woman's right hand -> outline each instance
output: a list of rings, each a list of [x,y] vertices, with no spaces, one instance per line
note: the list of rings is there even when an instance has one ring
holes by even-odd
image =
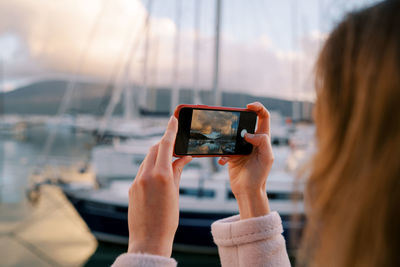
[[[247,104],[247,108],[257,113],[258,119],[258,125],[255,134],[246,133],[245,140],[253,145],[253,150],[250,155],[238,157],[222,157],[218,160],[221,165],[228,163],[228,167],[231,187],[239,206],[240,216],[243,219],[265,215],[270,212],[266,191],[266,180],[271,169],[274,158],[270,138],[270,120],[269,113],[265,107],[259,102]]]

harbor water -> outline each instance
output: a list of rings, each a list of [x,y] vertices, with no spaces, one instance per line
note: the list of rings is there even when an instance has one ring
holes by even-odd
[[[126,251],[127,246],[98,242],[79,215],[58,187],[51,185],[42,186],[39,194],[30,200],[27,199],[26,191],[33,179],[55,178],[69,180],[78,180],[93,179],[94,175],[90,168],[85,168],[90,154],[91,147],[94,142],[91,135],[80,133],[73,133],[67,129],[51,129],[42,126],[29,129],[21,136],[0,136],[0,266],[109,266],[118,255]],[[220,266],[218,255],[214,254],[210,255],[174,252],[173,257],[179,262],[179,266]],[[45,164],[40,167],[40,175],[36,174],[38,164],[42,162],[43,150],[46,141],[49,137],[49,131],[55,131],[55,140],[48,155],[45,159]]]

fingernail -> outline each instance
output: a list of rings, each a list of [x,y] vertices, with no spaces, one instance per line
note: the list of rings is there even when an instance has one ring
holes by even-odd
[[[254,134],[248,133],[247,134],[246,132],[245,137],[252,138],[254,137]]]
[[[175,117],[173,116],[171,116],[169,120],[169,123],[172,122],[173,118]]]

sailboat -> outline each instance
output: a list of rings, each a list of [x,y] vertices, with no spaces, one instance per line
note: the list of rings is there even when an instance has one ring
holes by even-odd
[[[196,161],[192,166],[188,165],[183,172],[180,187],[180,216],[178,229],[174,241],[174,250],[207,253],[217,252],[210,231],[210,225],[216,220],[238,214],[238,209],[236,201],[230,189],[229,179],[225,170],[213,175],[211,171],[204,171],[203,166],[207,166],[207,161],[202,162]],[[62,186],[63,191],[97,239],[101,241],[123,244],[127,244],[129,235],[127,222],[128,206],[128,191],[132,181],[126,180],[114,180],[106,187],[95,190],[93,186],[88,186],[87,184],[71,183]],[[295,187],[292,174],[282,171],[273,171],[267,181],[267,191],[270,201],[271,209],[279,211],[283,222],[284,233],[287,241],[291,232],[302,229],[304,211],[302,198],[293,203],[292,197]],[[291,222],[291,217],[296,212],[301,215],[302,220],[296,223]],[[294,248],[288,242],[288,249]]]
[[[92,162],[96,170],[97,182],[93,183],[81,182],[73,182],[60,185],[64,193],[98,240],[103,241],[123,244],[127,244],[129,235],[127,222],[128,210],[128,191],[140,164],[150,147],[160,137],[155,137],[150,134],[143,134],[142,138],[136,135],[134,139],[115,143],[111,146],[99,146],[94,148],[92,152]],[[211,224],[216,220],[238,214],[238,207],[230,187],[228,174],[226,168],[217,166],[214,160],[205,158],[193,160],[183,171],[180,187],[180,216],[178,229],[174,241],[175,250],[209,253],[217,252],[210,231]],[[285,236],[287,241],[292,230],[300,230],[304,221],[304,209],[301,194],[296,202],[292,202],[293,192],[302,191],[302,185],[296,186],[292,173],[286,169],[285,161],[291,151],[287,145],[274,148],[277,158],[267,183],[267,191],[270,201],[271,209],[278,211],[282,218]],[[221,11],[221,0],[216,0],[216,23],[213,90],[215,105],[220,104],[221,96],[218,87],[220,19]],[[173,72],[176,80],[172,90],[171,107],[175,107],[178,103],[179,89],[176,81],[178,74],[178,60],[176,60]],[[106,111],[105,122],[108,120],[118,97],[114,97]],[[298,213],[302,219],[295,223],[291,222],[291,215]],[[178,58],[179,25],[174,55]],[[104,122],[100,128],[100,134],[104,134],[109,127]],[[143,133],[143,128],[138,125],[133,129]]]

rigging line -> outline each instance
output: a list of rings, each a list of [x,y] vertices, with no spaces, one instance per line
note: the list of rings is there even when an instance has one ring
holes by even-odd
[[[242,37],[238,36],[238,40],[236,41],[238,46],[239,53],[237,53],[241,64],[240,63],[239,73],[241,78],[241,82],[238,88],[234,88],[236,89],[243,90],[248,79],[248,75],[245,75],[248,70],[247,67],[248,66],[253,64],[249,64],[248,48],[247,45],[248,41],[244,43],[240,39],[244,37],[245,39],[246,37],[246,32],[248,32],[250,27],[249,24],[249,18],[250,16],[248,11],[249,3],[244,3],[245,7],[242,7],[243,3],[242,1],[236,1],[236,7],[240,7],[240,9],[239,8],[235,8],[235,9],[240,10],[240,17],[241,17],[243,22],[238,26],[238,29],[242,29],[242,31],[237,31],[242,33]]]
[[[155,33],[154,40],[154,49],[152,65],[153,67],[152,71],[153,87],[157,87],[158,81],[158,76],[159,58],[159,52],[160,44],[159,36],[156,34]]]
[[[231,32],[234,33],[231,43],[227,42],[226,46],[228,51],[225,58],[227,60],[224,64],[225,68],[222,68],[228,76],[231,75],[238,77],[243,74],[245,67],[244,60],[248,58],[246,56],[243,60],[239,60],[244,56],[244,52],[243,45],[240,45],[241,33],[243,36],[243,31],[245,23],[247,16],[242,15],[244,9],[241,5],[244,3],[241,1],[239,6],[237,1],[229,1],[227,5],[224,6],[226,17],[226,24],[227,32]],[[230,86],[233,86],[228,82],[227,84],[229,89],[234,90],[240,89],[236,82],[235,84],[236,88]],[[240,11],[240,14],[237,12]],[[231,55],[228,53],[232,53]]]
[[[238,22],[239,18],[241,18],[244,16],[238,14],[237,10],[243,10],[237,6],[237,1],[230,1],[228,6],[227,4],[226,7],[227,12],[225,12],[226,16],[226,21],[227,21],[226,25],[228,33],[229,31],[229,26],[231,30],[231,31],[237,33],[237,29],[241,28],[242,24]],[[231,59],[232,64],[228,66],[228,71],[230,67],[232,72],[231,72],[233,76],[239,77],[243,72],[244,66],[243,61],[239,60],[241,53],[232,53],[231,57],[228,53],[227,57],[230,61]],[[231,43],[231,53],[236,50],[237,52],[238,50],[239,46],[238,45],[238,41],[234,39],[236,36],[235,35]],[[233,89],[237,89],[239,88],[235,88]]]
[[[4,55],[0,54],[0,116],[2,116],[5,110],[4,107],[4,102],[5,86],[4,79],[5,81],[4,72],[4,67],[5,65],[3,61],[3,56]]]
[[[152,110],[156,110],[157,100],[156,101],[156,96],[157,92],[156,89],[158,85],[158,79],[159,63],[160,37],[157,32],[158,31],[155,31],[153,36],[151,37],[154,38],[152,42],[154,48],[152,49],[151,64],[152,68],[150,68],[150,73],[149,77],[150,77],[152,81],[151,85],[145,87],[146,91],[144,92],[148,95],[150,87],[152,89],[150,92],[151,95],[148,100],[146,96],[145,98],[146,102],[145,101],[145,106],[147,106],[147,109]]]
[[[300,107],[298,101],[298,95],[299,77],[299,73],[298,63],[296,57],[293,57],[292,62],[292,73],[291,78],[292,94],[292,117],[293,121],[297,121],[300,115]],[[292,34],[292,46],[294,55],[299,49],[298,44],[298,13],[299,13],[297,0],[293,0],[291,11]]]
[[[269,49],[268,48],[268,41],[270,41],[270,37],[268,37],[267,30],[266,31],[267,25],[266,27],[266,22],[262,15],[260,15],[261,10],[263,10],[259,2],[253,2],[253,9],[255,13],[253,17],[254,21],[254,24],[259,26],[261,29],[259,33],[255,33],[255,36],[264,36],[268,39],[266,40],[267,44],[265,44],[261,43],[262,54],[265,55],[269,52],[265,50]],[[268,73],[267,75],[262,75],[262,77],[260,77],[260,83],[268,84],[269,83],[265,83],[267,76],[268,78]],[[256,40],[258,46],[260,41],[261,42],[263,41],[259,39],[257,40],[256,38]],[[266,61],[263,61],[263,64],[266,65]]]
[[[320,33],[324,32],[322,30],[322,9],[323,1],[321,0],[317,2],[317,15],[316,13],[317,21],[317,29]],[[319,38],[318,43],[318,51],[321,51],[322,46],[322,42],[323,43],[321,38]]]
[[[146,96],[146,100],[145,105],[148,110],[155,110],[156,108],[157,101],[155,95],[156,97],[156,89],[158,85],[158,68],[159,63],[158,59],[159,55],[159,47],[160,49],[159,40],[160,42],[159,37],[156,32],[156,34],[151,38],[154,38],[153,42],[154,49],[153,47],[153,52],[151,57],[151,66],[152,66],[149,71],[149,76],[151,80],[152,81],[150,85],[146,87],[146,94],[150,94],[150,96],[148,100]],[[148,91],[152,89],[150,92]]]
[[[137,27],[136,31],[132,30],[136,27],[133,27],[141,24],[131,23],[131,26],[128,31],[127,37],[121,46],[120,51],[117,58],[114,63],[111,72],[111,74],[105,86],[106,91],[104,95],[103,99],[99,105],[97,114],[100,114],[104,112],[107,106],[108,95],[112,95],[113,86],[117,82],[118,76],[121,71],[122,65],[123,67],[124,57],[126,52],[129,48],[129,44],[133,42],[134,37],[137,36],[139,32],[141,27]],[[135,19],[137,18],[132,18]]]
[[[253,24],[252,20],[255,17],[253,12],[252,11],[252,4],[251,6],[252,1],[250,1],[243,5],[245,6],[243,9],[245,15],[244,16],[246,24],[246,28],[245,33],[247,33],[248,36],[247,37],[245,36],[246,39],[251,40],[250,38],[253,36],[254,36],[255,29],[253,28]],[[248,43],[249,41],[245,42]]]
[[[259,26],[259,31],[261,28],[261,33],[264,34],[265,28],[264,23],[265,25],[265,20],[264,22],[262,16],[260,16],[260,12],[262,9],[259,2],[249,2],[252,4],[253,16],[250,16],[253,18],[254,30],[254,35],[257,36],[256,26]]]
[[[148,62],[150,43],[151,20],[151,16],[153,4],[153,0],[149,0],[148,5],[148,12],[149,16],[147,16],[146,21],[145,39],[144,48],[144,53],[142,69],[142,79],[143,77],[142,84],[142,90],[143,90],[141,95],[142,97],[139,101],[139,108],[142,103],[145,107],[145,103],[147,96],[146,92],[147,92],[148,87],[147,83],[148,83],[147,77],[148,71]]]
[[[176,16],[175,20],[176,24],[176,30],[174,46],[174,56],[172,72],[172,87],[170,107],[170,114],[173,114],[174,110],[177,105],[179,101],[179,64],[180,54],[179,56],[180,48],[180,38],[181,22],[182,0],[176,0],[176,10],[175,14]]]
[[[261,5],[260,2],[251,2],[253,5],[254,14],[253,18],[254,20],[254,24],[259,26],[261,29],[261,35],[258,35],[259,36],[263,36],[263,35],[267,38],[267,43],[265,46],[261,43],[262,49],[262,55],[267,55],[269,51],[270,53],[268,46],[269,46],[268,42],[270,42],[270,38],[267,33],[266,29],[268,24],[267,21],[264,17],[263,11],[264,12],[269,12],[269,8],[264,5],[262,5],[266,3],[262,0],[261,1]],[[259,88],[264,88],[265,90],[260,91],[260,93],[269,92],[268,88],[264,87],[269,83],[265,81],[267,81],[269,77],[269,73],[259,78],[260,80],[260,84],[265,84]],[[273,32],[277,33],[276,32],[272,26],[272,28]],[[262,41],[256,39],[256,42]],[[266,63],[264,60],[263,62],[264,66]],[[256,32],[255,35],[257,37],[257,33]]]
[[[142,36],[145,32],[149,24],[145,23],[143,26],[142,31],[138,36],[135,43],[132,45],[127,58],[124,71],[122,75],[122,80],[114,90],[101,122],[99,128],[98,132],[99,137],[103,137],[105,131],[111,116],[114,110],[120,99],[121,94],[125,85],[124,81],[127,82],[131,71],[131,65],[141,40],[140,36]],[[148,12],[146,17],[146,21],[152,15]],[[148,5],[150,5],[153,0],[148,0]]]
[[[304,99],[304,95],[307,90],[307,82],[311,80],[311,73],[306,72],[305,69],[307,62],[305,61],[305,57],[309,58],[308,57],[308,54],[306,49],[306,45],[304,41],[301,41],[299,47],[300,45],[299,50],[300,56],[299,60],[300,64],[299,73],[299,89],[300,99],[298,100]],[[303,14],[302,13],[301,22],[301,36],[304,38],[308,33],[309,32],[308,21],[307,17]],[[314,55],[310,55],[311,58]]]
[[[148,0],[147,7],[148,16],[146,16],[145,23],[145,35],[144,54],[142,74],[143,76],[143,92],[140,96],[144,97],[144,101],[146,100],[147,82],[147,74],[148,52],[150,44],[149,41],[149,36],[151,28],[151,17],[153,4],[153,0]],[[129,65],[123,80],[123,90],[125,94],[124,101],[124,119],[127,121],[131,119],[133,113],[132,106],[132,101],[137,101],[136,94],[133,100],[132,95],[132,84],[129,83],[131,73],[130,69],[130,65]],[[142,101],[140,99],[136,104],[136,109],[140,107]]]
[[[4,105],[5,101],[4,100],[5,91],[4,80],[4,70],[3,55],[1,52],[0,57],[0,116],[1,118],[4,114],[5,110]],[[2,174],[5,170],[5,149],[2,148],[0,154],[0,165],[1,169],[0,172],[0,189],[5,186],[4,185],[4,180],[5,175]],[[1,190],[0,193],[0,203],[2,199],[2,195]]]
[[[156,89],[158,85],[158,80],[159,62],[160,38],[156,32],[153,37],[154,39],[153,44],[154,42],[154,49],[153,47],[154,52],[152,54],[152,63],[151,61],[152,67],[150,75],[150,76],[152,80],[152,85],[148,87],[152,88],[152,91],[150,91],[151,95],[152,96],[148,99],[152,101],[150,101],[146,102],[148,107],[148,109],[156,110],[156,97],[155,97],[157,92]]]
[[[82,49],[78,59],[76,69],[71,80],[67,83],[65,92],[63,96],[56,115],[56,125],[60,125],[61,121],[61,115],[65,113],[71,101],[72,95],[77,83],[78,75],[81,71],[82,66],[90,47],[91,47],[95,34],[97,31],[100,21],[106,10],[109,0],[104,0],[102,8],[96,16],[93,24],[88,36],[88,38],[83,49]],[[47,160],[48,155],[53,144],[55,139],[55,131],[51,131],[46,141],[42,154],[42,158],[39,158],[39,163],[35,164],[35,168],[41,168],[42,166]]]
[[[271,19],[273,17],[270,15],[271,8],[267,7],[266,2],[262,0],[261,0],[261,4],[262,6],[259,11],[262,14],[261,17],[265,17],[263,24],[265,23],[268,28],[272,33],[277,40],[279,40],[275,43],[283,43],[281,36],[283,36],[276,30],[280,28],[278,26],[277,28],[275,21]],[[263,10],[265,13],[264,15],[262,12]]]
[[[249,17],[253,20],[250,23],[250,28],[253,29],[253,35],[255,39],[255,41],[254,39],[256,45],[260,45],[259,44],[260,39],[257,39],[261,36],[259,34],[260,32],[260,27],[261,29],[261,34],[265,34],[267,36],[264,31],[264,27],[262,25],[266,24],[265,23],[261,17],[259,13],[260,13],[261,7],[259,7],[259,2],[249,2],[249,5],[252,4],[251,9],[252,11]],[[258,26],[259,26],[259,28],[255,27]]]
[[[258,32],[259,28],[255,26],[260,26],[256,12],[257,9],[255,5],[257,2],[249,1],[246,8],[247,16],[246,14],[247,19],[247,23],[248,31],[247,29],[249,39],[246,43],[246,52],[248,60],[247,61],[250,67],[247,67],[246,84],[243,86],[246,88],[250,86],[251,87],[254,80],[251,73],[252,73],[255,66],[253,62],[254,58],[254,53],[253,46],[257,46],[259,41],[258,36]],[[261,84],[260,79],[263,78],[258,76],[257,79],[259,81],[258,84]]]
[[[213,99],[214,105],[221,105],[222,99],[220,90],[219,85],[219,79],[220,57],[220,34],[221,22],[222,4],[222,0],[216,0],[215,17],[215,32],[214,53],[214,66],[213,89],[212,87]]]
[[[194,104],[200,104],[202,103],[199,90],[200,90],[199,81],[199,66],[200,62],[199,62],[200,40],[199,34],[200,30],[200,26],[201,8],[201,1],[199,0],[195,0],[194,11],[194,22],[195,34],[194,38],[193,57],[193,88],[194,96],[193,98]]]

